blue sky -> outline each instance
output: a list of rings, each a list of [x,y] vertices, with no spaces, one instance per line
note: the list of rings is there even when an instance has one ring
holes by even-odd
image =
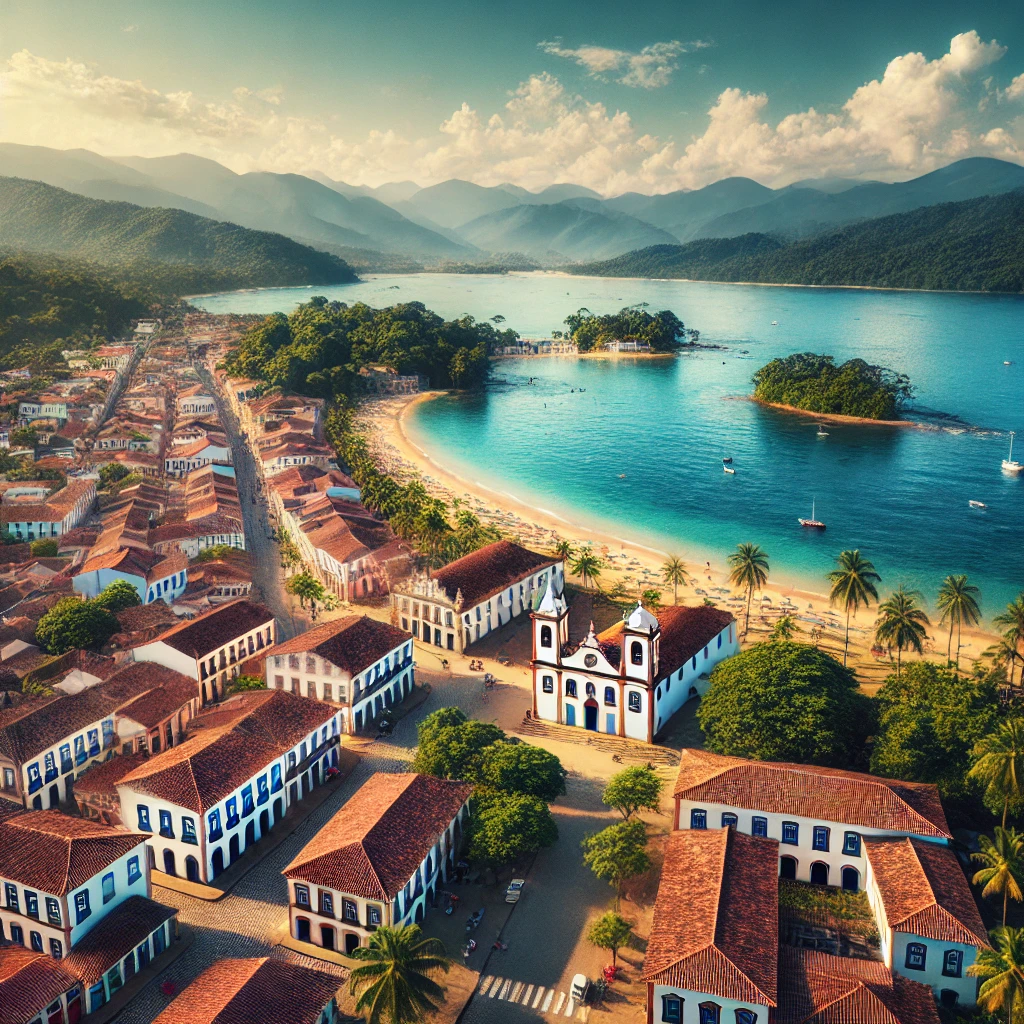
[[[658,191],[698,185],[730,173],[746,173],[772,185],[816,173],[905,178],[963,155],[983,153],[1024,162],[1024,42],[1024,20],[1012,4],[754,3],[456,3],[238,2],[60,2],[7,0],[0,14],[0,112],[0,140],[87,148],[106,153],[195,151],[237,169],[317,170],[347,180],[373,183],[410,176],[423,184],[458,174],[487,184],[509,179],[533,188],[557,180],[576,180],[604,191]]]

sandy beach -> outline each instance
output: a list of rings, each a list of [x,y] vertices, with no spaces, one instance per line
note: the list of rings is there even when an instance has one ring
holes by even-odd
[[[592,528],[457,475],[422,449],[410,435],[407,422],[413,407],[444,392],[428,392],[416,395],[370,400],[360,406],[358,422],[380,467],[404,482],[418,477],[430,493],[450,503],[456,498],[486,523],[496,526],[524,546],[547,552],[561,538],[578,546],[590,546],[604,563],[598,585],[606,591],[620,581],[628,593],[638,594],[652,588],[661,592],[663,605],[673,603],[672,587],[663,582],[660,569],[669,554],[676,554],[687,564],[688,582],[679,588],[679,604],[698,604],[707,599],[734,612],[742,629],[747,597],[729,585],[725,558],[704,563],[688,558],[685,544],[672,553]],[[799,641],[814,642],[841,659],[846,618],[829,604],[827,594],[770,578],[765,590],[753,596],[748,641],[763,639],[781,614],[792,614],[801,632],[795,635]],[[871,653],[875,612],[871,608],[851,620],[849,661],[868,691],[875,689],[896,665],[888,656]],[[996,638],[981,630],[963,631],[961,665],[970,664]],[[944,661],[948,632],[933,621],[924,656]]]

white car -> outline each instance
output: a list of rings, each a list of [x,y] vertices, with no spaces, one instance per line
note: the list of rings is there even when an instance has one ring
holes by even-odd
[[[525,885],[525,879],[512,879],[506,890],[505,899],[505,903],[514,903],[518,902],[522,890]]]
[[[590,983],[586,975],[581,973],[574,976],[571,983],[570,994],[570,998],[579,1004],[584,1004]]]

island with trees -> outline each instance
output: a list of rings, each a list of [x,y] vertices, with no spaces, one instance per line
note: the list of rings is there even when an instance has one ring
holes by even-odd
[[[661,354],[672,353],[684,343],[688,333],[683,322],[670,310],[663,310],[656,313],[647,312],[646,303],[621,308],[617,313],[598,315],[583,307],[565,319],[565,337],[575,343],[580,354],[599,351],[611,342],[637,343],[649,347],[650,353]]]
[[[837,365],[833,356],[810,353],[797,353],[784,358],[774,359],[756,372],[753,378],[755,400],[775,407],[833,417],[840,416],[866,420],[891,422],[899,421],[907,402],[912,398],[914,390],[907,376],[885,367],[873,365],[858,357]]]

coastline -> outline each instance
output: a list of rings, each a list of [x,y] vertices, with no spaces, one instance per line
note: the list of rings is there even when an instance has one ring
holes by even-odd
[[[533,505],[516,496],[463,477],[442,464],[420,446],[411,434],[408,423],[416,406],[447,393],[437,390],[414,395],[372,400],[360,405],[356,423],[366,432],[368,443],[379,465],[402,481],[419,477],[430,493],[449,502],[457,498],[484,522],[496,526],[527,547],[548,551],[557,539],[565,539],[577,546],[590,546],[605,563],[599,581],[603,590],[620,581],[630,595],[649,588],[661,591],[663,605],[672,604],[672,587],[661,580],[661,567],[669,554],[679,554],[687,568],[687,583],[679,587],[679,603],[693,605],[709,599],[733,612],[742,628],[746,598],[729,585],[725,558],[709,553],[703,565],[693,557],[693,548],[682,542],[672,553]],[[805,642],[817,639],[820,646],[841,659],[845,620],[839,610],[830,608],[827,595],[807,585],[807,581],[788,579],[784,568],[775,568],[765,590],[756,594],[751,604],[750,641],[766,638],[781,610],[794,616],[800,631],[795,638]],[[875,614],[872,610],[851,619],[849,663],[870,693],[895,667],[888,657],[874,657],[871,652]],[[961,664],[977,658],[994,640],[993,634],[980,630],[964,630]],[[928,635],[935,637],[925,656],[944,660],[946,647],[943,628],[934,623]]]
[[[911,420],[883,420],[840,414],[820,413],[781,403],[775,403],[766,401],[753,396],[743,396],[748,400],[763,407],[820,421],[835,424],[846,424],[879,426],[922,429],[936,429],[926,424]]]

